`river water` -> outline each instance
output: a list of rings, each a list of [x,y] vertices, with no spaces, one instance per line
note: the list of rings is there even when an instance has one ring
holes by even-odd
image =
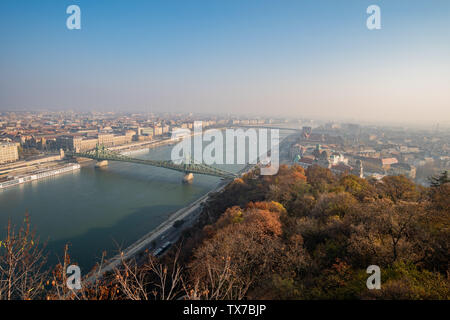
[[[104,250],[110,257],[117,253],[118,248],[124,248],[131,244],[166,220],[170,214],[196,200],[215,187],[220,182],[220,178],[196,174],[192,184],[181,184],[183,174],[175,171],[143,165],[119,162],[110,162],[106,168],[83,167],[77,171],[24,184],[0,191],[0,237],[6,234],[6,226],[9,218],[16,225],[20,225],[27,211],[30,215],[32,226],[42,241],[46,241],[50,265],[56,263],[61,256],[66,242],[70,247],[70,254],[72,261],[76,261],[86,272],[99,260]],[[131,156],[144,159],[170,159],[172,146],[167,145],[157,148],[135,152]],[[220,168],[233,172],[239,171],[245,165],[221,165]]]

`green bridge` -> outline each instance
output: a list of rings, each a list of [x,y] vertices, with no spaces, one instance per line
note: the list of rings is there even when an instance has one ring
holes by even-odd
[[[164,168],[181,172],[185,174],[200,174],[218,177],[228,179],[234,179],[239,175],[222,170],[205,164],[195,163],[191,161],[191,163],[184,163],[178,164],[172,161],[160,160],[147,160],[129,157],[113,151],[108,150],[105,146],[101,145],[90,151],[80,152],[65,151],[66,156],[79,157],[87,158],[99,161],[114,161],[127,162],[147,165]]]

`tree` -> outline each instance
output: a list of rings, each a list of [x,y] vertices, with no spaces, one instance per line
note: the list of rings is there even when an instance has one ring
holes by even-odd
[[[408,201],[414,201],[418,200],[419,195],[419,191],[416,185],[410,180],[401,174],[400,176],[386,176],[382,178],[382,183],[378,184],[379,192],[384,196],[390,198],[393,202],[397,202],[401,200]]]
[[[318,192],[323,192],[329,189],[331,185],[336,182],[336,178],[332,172],[328,169],[317,165],[311,165],[306,171],[307,182]]]
[[[376,191],[374,187],[366,180],[362,178],[358,177],[354,175],[344,175],[339,181],[339,186],[343,187],[344,191],[348,192],[361,201],[372,200],[376,197]]]
[[[195,252],[193,261],[189,265],[191,283],[202,292],[214,293],[211,297],[218,299],[241,299],[249,290],[259,286],[263,281],[271,278],[272,271],[275,267],[281,253],[281,237],[282,232],[280,218],[280,214],[285,214],[285,210],[280,204],[272,202],[250,203],[245,210],[235,207],[227,211],[221,219],[216,224],[216,232],[213,237],[204,242]]]
[[[380,199],[361,208],[358,212],[346,216],[346,223],[351,226],[351,232],[349,240],[349,257],[355,266],[362,267],[374,264],[381,266],[385,266],[393,263],[397,261],[418,261],[424,257],[424,250],[421,242],[421,231],[420,222],[426,214],[423,205],[412,202],[402,202],[394,204],[393,202],[387,199]]]
[[[117,287],[117,291],[121,294],[123,299],[132,300],[149,300],[150,298],[162,300],[171,300],[181,296],[183,279],[182,278],[182,269],[178,262],[179,252],[178,250],[170,265],[160,263],[156,258],[149,254],[146,261],[143,265],[139,265],[135,259],[126,260],[121,254],[121,264],[113,270],[114,279],[113,282]]]
[[[46,292],[46,300],[114,300],[118,299],[117,285],[116,285],[111,281],[109,273],[102,274],[102,270],[103,264],[106,253],[104,252],[100,261],[92,270],[81,279],[81,289],[70,288],[67,285],[68,276],[67,275],[67,270],[70,265],[76,265],[76,263],[71,260],[69,253],[69,245],[65,244],[63,259],[55,266],[51,272],[51,277],[47,280],[47,284],[49,287]]]
[[[448,276],[444,276],[437,272],[432,272],[417,268],[413,263],[404,263],[398,262],[384,269],[382,276],[382,283],[381,290],[363,290],[359,297],[363,299],[377,299],[400,300],[417,300],[421,299],[446,300],[450,300],[450,282]]]
[[[430,183],[431,187],[437,187],[441,186],[446,183],[450,183],[450,179],[448,175],[448,170],[444,170],[439,176],[433,176],[429,178]]]
[[[325,193],[321,195],[312,211],[312,215],[321,219],[325,219],[324,221],[329,218],[335,216],[342,218],[348,213],[355,210],[358,203],[356,199],[350,194],[346,192],[341,192],[339,193]]]
[[[0,299],[13,300],[17,299],[22,300],[28,300],[41,297],[44,291],[44,284],[46,273],[43,268],[46,262],[46,257],[43,251],[43,246],[41,246],[39,240],[31,229],[30,220],[27,213],[22,225],[17,233],[10,220],[8,223],[6,237],[0,241]]]

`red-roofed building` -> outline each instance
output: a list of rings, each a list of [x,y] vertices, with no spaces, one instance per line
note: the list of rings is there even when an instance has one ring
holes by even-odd
[[[306,169],[307,168],[312,165],[314,164],[314,159],[313,159],[309,157],[301,157],[296,163]]]

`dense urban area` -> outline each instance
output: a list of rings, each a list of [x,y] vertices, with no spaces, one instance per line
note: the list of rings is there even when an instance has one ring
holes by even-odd
[[[375,299],[449,299],[450,285],[448,270],[450,194],[448,171],[450,164],[450,134],[436,126],[427,130],[298,119],[253,118],[183,114],[133,114],[54,112],[2,112],[0,118],[0,188],[4,189],[27,182],[80,169],[84,165],[93,165],[92,160],[72,155],[100,148],[117,152],[147,148],[172,141],[179,129],[192,129],[195,121],[202,121],[204,128],[274,128],[291,131],[280,145],[281,167],[276,175],[260,175],[261,164],[246,166],[240,174],[221,181],[216,188],[187,207],[175,213],[162,225],[113,258],[99,261],[92,271],[83,275],[83,286],[77,290],[67,287],[67,266],[77,262],[70,259],[70,245],[66,247],[58,265],[48,266],[45,247],[33,230],[32,223],[26,214],[22,227],[9,224],[0,248],[1,278],[0,299]],[[382,268],[382,290],[370,291],[366,285],[366,267],[374,264]]]
[[[113,150],[122,150],[147,147],[170,138],[177,129],[192,129],[194,120],[203,122],[203,128],[222,128],[230,126],[274,126],[298,129],[302,133],[290,140],[289,161],[305,168],[315,164],[330,169],[335,173],[351,173],[361,177],[374,177],[378,180],[387,175],[404,175],[422,185],[427,185],[429,177],[437,174],[450,167],[450,132],[439,129],[439,125],[424,130],[382,126],[365,126],[353,123],[322,122],[304,119],[287,119],[202,116],[190,114],[140,114],[53,112],[2,112],[0,116],[0,187],[14,185],[13,181],[28,176],[32,173],[60,169],[68,157],[64,157],[64,151],[86,152],[101,145]]]

